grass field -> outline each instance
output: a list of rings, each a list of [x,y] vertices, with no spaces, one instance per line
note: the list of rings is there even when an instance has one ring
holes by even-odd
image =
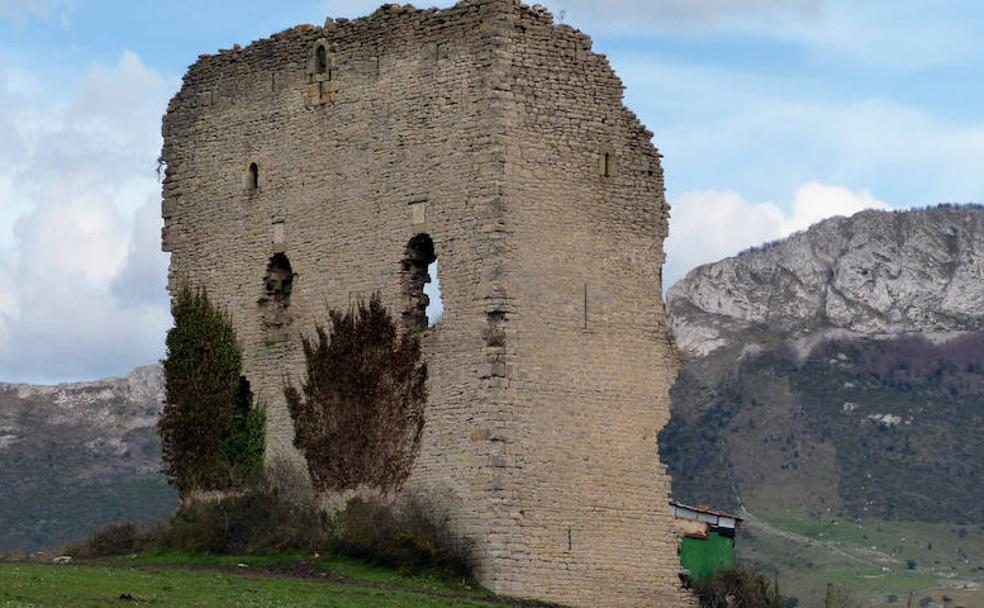
[[[946,592],[954,601],[947,605],[971,608],[984,608],[984,592],[980,589],[984,574],[984,536],[980,527],[871,519],[855,521],[787,512],[770,512],[765,504],[760,504],[759,516],[776,528],[794,533],[816,542],[800,543],[760,532],[745,531],[737,540],[739,557],[765,570],[778,569],[782,593],[798,597],[803,608],[822,607],[826,584],[830,582],[849,589],[867,606],[906,606],[909,593],[913,594],[915,608],[924,597],[934,597],[929,590],[938,589],[940,598]],[[941,600],[926,603],[925,608],[944,605]]]
[[[91,561],[63,566],[21,562],[0,562],[0,608],[21,608],[62,607],[97,608],[123,606],[223,607],[248,608],[284,607],[405,608],[515,606],[545,606],[537,603],[497,597],[484,590],[427,576],[409,576],[356,561],[337,558],[308,560],[295,553],[274,557],[249,557],[165,554],[154,555]]]

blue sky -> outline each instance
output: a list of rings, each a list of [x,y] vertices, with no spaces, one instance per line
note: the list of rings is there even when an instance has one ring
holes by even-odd
[[[593,35],[596,51],[606,53],[626,85],[626,102],[655,133],[654,141],[664,155],[668,198],[673,206],[666,275],[669,284],[694,266],[803,229],[822,218],[870,207],[889,208],[984,200],[984,83],[983,4],[975,1],[713,0],[551,0],[545,3],[559,19]],[[159,189],[154,170],[160,146],[159,120],[185,69],[200,54],[248,42],[299,23],[321,24],[326,16],[354,16],[371,12],[379,2],[316,0],[284,1],[0,0],[0,284],[0,381],[55,381],[114,375],[159,358],[169,318],[164,287],[167,258],[159,252]]]

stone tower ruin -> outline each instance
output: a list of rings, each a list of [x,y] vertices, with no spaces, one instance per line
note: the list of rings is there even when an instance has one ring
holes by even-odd
[[[678,580],[677,540],[668,508],[669,480],[658,457],[657,436],[669,416],[669,391],[679,364],[666,327],[661,272],[668,216],[659,157],[651,134],[622,103],[622,84],[587,36],[516,0],[466,0],[444,11],[387,4],[368,17],[293,28],[243,47],[201,56],[189,70],[164,119],[163,248],[171,254],[169,285],[172,293],[182,281],[207,288],[211,298],[231,314],[245,351],[245,369],[259,401],[268,407],[268,458],[299,459],[283,394],[284,377],[304,378],[300,335],[310,335],[329,307],[341,309],[376,292],[409,330],[419,330],[430,373],[427,417],[421,451],[406,487],[437,500],[457,534],[474,541],[479,581],[496,592],[592,607],[680,606],[689,602]],[[438,260],[444,318],[429,330],[423,287]]]

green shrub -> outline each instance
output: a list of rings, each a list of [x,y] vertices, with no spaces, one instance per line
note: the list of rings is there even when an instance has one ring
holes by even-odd
[[[824,604],[825,608],[863,608],[863,603],[847,588],[832,583],[828,583],[824,600]]]
[[[313,550],[322,546],[328,540],[314,495],[305,477],[282,463],[273,463],[260,482],[247,491],[213,500],[198,500],[182,506],[165,525],[142,531],[132,523],[116,524],[98,531],[88,539],[66,549],[64,553],[83,558],[123,555],[146,551],[176,551],[190,553],[236,554],[273,554],[292,549]]]
[[[290,467],[273,465],[261,484],[245,492],[215,500],[200,500],[180,508],[171,519],[168,526],[157,533],[153,543],[155,549],[222,554],[269,554],[291,549],[315,550],[326,541],[326,537],[315,499],[304,479],[290,479]]]
[[[739,568],[732,568],[719,571],[696,582],[692,588],[698,597],[701,608],[785,608],[786,605],[775,586],[762,575],[752,571]]]
[[[226,555],[275,554],[290,550],[320,551],[363,560],[408,574],[430,574],[451,580],[473,583],[472,544],[458,537],[449,529],[447,520],[420,498],[409,496],[396,503],[362,499],[351,499],[343,509],[331,514],[319,510],[316,497],[302,472],[284,463],[275,463],[267,469],[262,483],[245,492],[215,500],[198,500],[179,509],[165,526],[143,532],[130,523],[110,526],[65,551],[69,555],[85,558],[125,555],[146,551],[169,551]]]
[[[228,434],[221,447],[221,455],[230,468],[233,485],[240,487],[251,485],[262,479],[266,440],[266,409],[262,407],[252,407],[253,397],[248,382],[245,378],[241,378],[235,402],[235,406]]]
[[[253,410],[248,382],[242,376],[242,353],[230,316],[212,305],[205,290],[193,290],[187,285],[179,290],[172,304],[174,323],[166,338],[167,353],[163,363],[166,385],[165,403],[158,424],[162,447],[163,471],[172,485],[186,498],[192,490],[224,490],[250,483],[258,477],[263,462],[265,415],[262,409]]]
[[[147,546],[149,539],[147,534],[141,532],[135,524],[127,522],[112,524],[100,529],[95,532],[87,539],[64,549],[64,553],[77,557],[86,558],[95,558],[131,554],[140,552]]]
[[[420,498],[409,497],[398,504],[391,504],[361,499],[351,499],[344,509],[329,518],[330,540],[328,546],[337,553],[350,557],[362,559],[407,573],[431,572],[447,578],[472,581],[471,544],[452,534],[444,520]]]

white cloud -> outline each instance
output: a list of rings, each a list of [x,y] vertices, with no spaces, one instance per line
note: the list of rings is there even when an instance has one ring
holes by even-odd
[[[75,4],[74,0],[0,0],[0,19],[11,19],[20,26],[24,26],[32,18],[38,18],[47,21],[54,17],[58,18],[62,27],[68,27]]]
[[[958,2],[926,2],[922,0],[893,0],[889,9],[884,3],[849,0],[832,0],[811,19],[791,20],[770,32],[776,36],[803,45],[820,53],[873,67],[902,72],[919,71],[932,67],[958,64],[969,59],[981,59],[982,52],[979,42],[980,23],[964,3]]]
[[[671,202],[670,235],[666,242],[667,261],[665,275],[667,288],[696,266],[728,257],[750,247],[788,236],[828,217],[851,215],[865,209],[889,209],[889,205],[877,199],[868,190],[854,191],[811,181],[804,184],[797,190],[788,212],[772,202],[754,203],[746,201],[736,192],[704,191],[683,193]]]
[[[5,344],[9,339],[11,328],[9,327],[10,320],[19,316],[19,307],[17,299],[11,289],[0,289],[0,344]],[[0,285],[13,285],[15,280],[15,275],[11,266],[0,256]]]
[[[43,204],[19,220],[15,228],[15,236],[19,243],[18,253],[22,267],[39,269],[58,276],[75,275],[87,284],[104,285],[121,271],[125,262],[129,236],[121,218],[112,203],[100,197],[93,197],[85,191]]]
[[[824,219],[835,216],[849,216],[866,209],[891,209],[889,205],[875,198],[869,190],[852,191],[842,187],[826,185],[811,180],[799,188],[793,201],[791,213],[783,216],[780,225],[780,236],[784,237],[807,228]]]
[[[665,156],[664,164],[671,193],[699,189],[736,190],[759,200],[776,197],[812,179],[853,188],[876,184],[881,195],[907,205],[926,205],[943,201],[966,202],[984,200],[984,181],[976,160],[984,156],[984,121],[974,114],[962,119],[943,117],[932,108],[912,105],[886,97],[867,96],[824,80],[804,79],[656,60],[644,54],[624,54],[614,63],[627,83],[627,102],[655,132],[654,142]]]
[[[53,101],[43,95],[23,104],[30,91],[42,89],[43,77],[0,64],[0,120],[0,133],[8,134],[20,153],[0,164],[0,300],[0,380],[49,381],[119,374],[160,357],[164,333],[170,322],[167,298],[163,288],[166,278],[166,256],[159,251],[159,185],[156,180],[155,162],[160,149],[160,118],[175,82],[144,66],[136,55],[126,51],[115,65],[92,67],[76,82],[63,87],[69,97]]]
[[[755,19],[768,21],[793,19],[797,20],[815,15],[823,8],[825,0],[612,0],[603,3],[596,0],[548,0],[544,3],[558,17],[562,17],[589,32],[597,30],[613,30],[646,32],[654,29],[661,30],[682,27],[705,27]]]

